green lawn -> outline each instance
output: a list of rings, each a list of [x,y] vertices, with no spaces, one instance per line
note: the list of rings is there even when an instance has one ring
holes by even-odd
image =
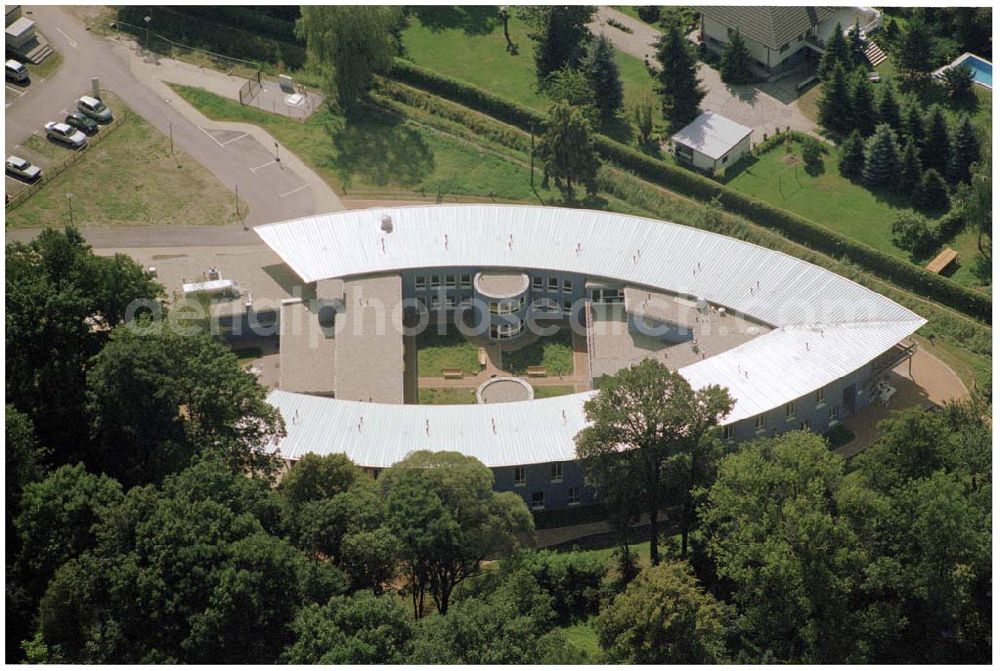
[[[524,373],[529,366],[545,366],[548,375],[567,375],[573,373],[573,354],[570,331],[566,329],[561,329],[552,336],[542,337],[528,345],[513,352],[504,352],[502,359],[504,368],[515,374]]]
[[[474,375],[479,371],[478,356],[478,348],[473,345],[455,328],[449,324],[445,334],[439,335],[433,324],[417,336],[417,369],[419,377],[443,377],[443,370],[451,368],[461,369],[466,375]]]
[[[108,136],[87,149],[79,160],[45,184],[23,204],[7,213],[7,227],[62,227],[69,222],[66,193],[73,193],[73,220],[76,225],[85,227],[136,226],[205,226],[229,223],[236,220],[233,194],[199,163],[179,150],[171,155],[169,139],[111,94],[106,94],[109,106],[120,114],[127,114],[125,121],[115,128],[102,127],[100,132]],[[24,143],[25,147],[53,161],[60,161],[71,155],[71,150],[58,146],[39,136],[34,136]]]
[[[518,47],[518,54],[508,53],[501,23],[498,19],[496,6],[445,7],[441,6],[424,6],[415,9],[409,25],[402,33],[406,56],[421,66],[480,87],[498,96],[540,110],[546,110],[551,102],[545,95],[537,91],[532,41],[528,36],[528,26],[515,16],[510,17],[509,28],[511,39]],[[640,59],[615,51],[624,87],[626,109],[642,98],[656,99],[651,78]],[[661,120],[657,105],[657,121]]]
[[[408,116],[404,117],[378,109],[367,111],[356,120],[349,121],[327,109],[318,110],[305,123],[250,107],[197,88],[173,85],[178,94],[210,118],[250,123],[263,127],[311,167],[338,192],[350,196],[377,195],[414,195],[434,198],[437,194],[534,202],[555,197],[556,191],[531,188],[527,166],[488,148],[435,129]]]
[[[59,68],[63,61],[63,57],[61,53],[53,48],[53,52],[39,64],[29,64],[27,65],[31,78],[37,82],[48,77],[52,74]]]
[[[789,210],[878,249],[903,259],[909,259],[909,254],[892,244],[890,228],[898,213],[909,208],[908,199],[896,194],[875,192],[847,180],[838,173],[836,153],[832,150],[824,156],[824,169],[816,176],[809,175],[803,166],[800,145],[793,142],[793,152],[789,155],[781,145],[759,157],[729,182],[729,186],[781,208]]]
[[[599,643],[597,633],[593,626],[593,618],[586,621],[576,623],[559,628],[570,644],[587,655],[589,663],[599,663],[602,657],[602,653]]]
[[[448,405],[475,404],[476,400],[475,389],[469,388],[421,388],[418,392],[418,403],[424,405]]]
[[[532,385],[534,392],[534,398],[539,399],[548,398],[571,394],[575,393],[575,387],[572,385]]]

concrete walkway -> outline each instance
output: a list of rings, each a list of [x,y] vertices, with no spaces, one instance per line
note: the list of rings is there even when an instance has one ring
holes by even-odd
[[[782,102],[777,95],[783,95],[787,87],[780,82],[755,85],[728,85],[722,82],[719,73],[704,63],[698,63],[698,74],[707,93],[702,102],[702,109],[716,112],[746,126],[754,128],[752,142],[761,142],[764,133],[772,136],[776,127],[782,130],[788,128],[816,135],[818,128],[814,122],[804,115],[794,101]],[[659,67],[653,44],[662,34],[648,24],[607,6],[600,6],[597,12],[595,21],[588,26],[592,33],[606,36],[618,50]],[[607,23],[610,18],[632,29],[633,33],[627,33]]]

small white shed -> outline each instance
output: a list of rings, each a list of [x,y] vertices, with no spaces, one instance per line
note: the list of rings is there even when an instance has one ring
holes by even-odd
[[[709,111],[703,113],[688,125],[672,136],[674,154],[679,163],[711,173],[723,171],[729,166],[735,163],[750,149],[752,129],[737,123],[719,114]]]

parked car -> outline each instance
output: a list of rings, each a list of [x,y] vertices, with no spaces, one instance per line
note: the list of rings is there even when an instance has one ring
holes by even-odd
[[[45,124],[46,135],[51,139],[75,148],[79,148],[87,145],[87,139],[85,134],[64,123],[54,122],[49,122]]]
[[[65,121],[66,124],[89,135],[96,133],[99,129],[98,125],[94,120],[80,112],[71,112],[66,116]]]
[[[11,59],[6,61],[5,66],[5,80],[20,83],[27,82],[29,79],[29,73],[25,65],[16,60]]]
[[[37,180],[41,175],[41,169],[28,161],[15,155],[11,155],[6,159],[5,168],[6,174],[14,176],[29,182]]]
[[[81,112],[99,123],[107,123],[111,122],[113,117],[110,109],[101,101],[95,98],[88,96],[82,96],[77,103],[77,109]]]

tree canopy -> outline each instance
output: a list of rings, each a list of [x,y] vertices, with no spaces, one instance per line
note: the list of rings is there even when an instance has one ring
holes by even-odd
[[[675,132],[695,119],[699,115],[701,102],[707,92],[701,85],[697,73],[697,63],[693,49],[678,24],[671,22],[655,44],[656,56],[661,68],[655,74],[657,94],[660,96],[664,117]]]
[[[566,200],[571,201],[575,196],[575,184],[583,184],[588,194],[596,193],[596,177],[600,162],[595,147],[591,125],[580,110],[565,103],[555,103],[550,110],[544,133],[539,139],[536,153],[543,165],[543,185],[547,186],[550,180],[554,181]]]
[[[372,84],[375,74],[388,72],[399,49],[397,34],[403,26],[404,15],[398,6],[348,5],[332,6],[304,5],[301,9],[301,16],[296,25],[296,34],[306,42],[307,48],[320,64],[328,68],[331,91],[344,110],[351,110]]]
[[[706,441],[706,434],[732,407],[733,401],[726,390],[714,385],[695,391],[682,376],[653,358],[644,360],[605,378],[597,394],[585,403],[584,412],[590,424],[576,436],[577,456],[586,472],[600,491],[620,473],[622,461],[635,477],[630,481],[636,497],[643,501],[643,511],[649,515],[650,561],[655,565],[659,560],[659,513],[669,499],[672,485],[683,492],[681,527],[686,536],[693,491],[713,452],[711,441]]]

